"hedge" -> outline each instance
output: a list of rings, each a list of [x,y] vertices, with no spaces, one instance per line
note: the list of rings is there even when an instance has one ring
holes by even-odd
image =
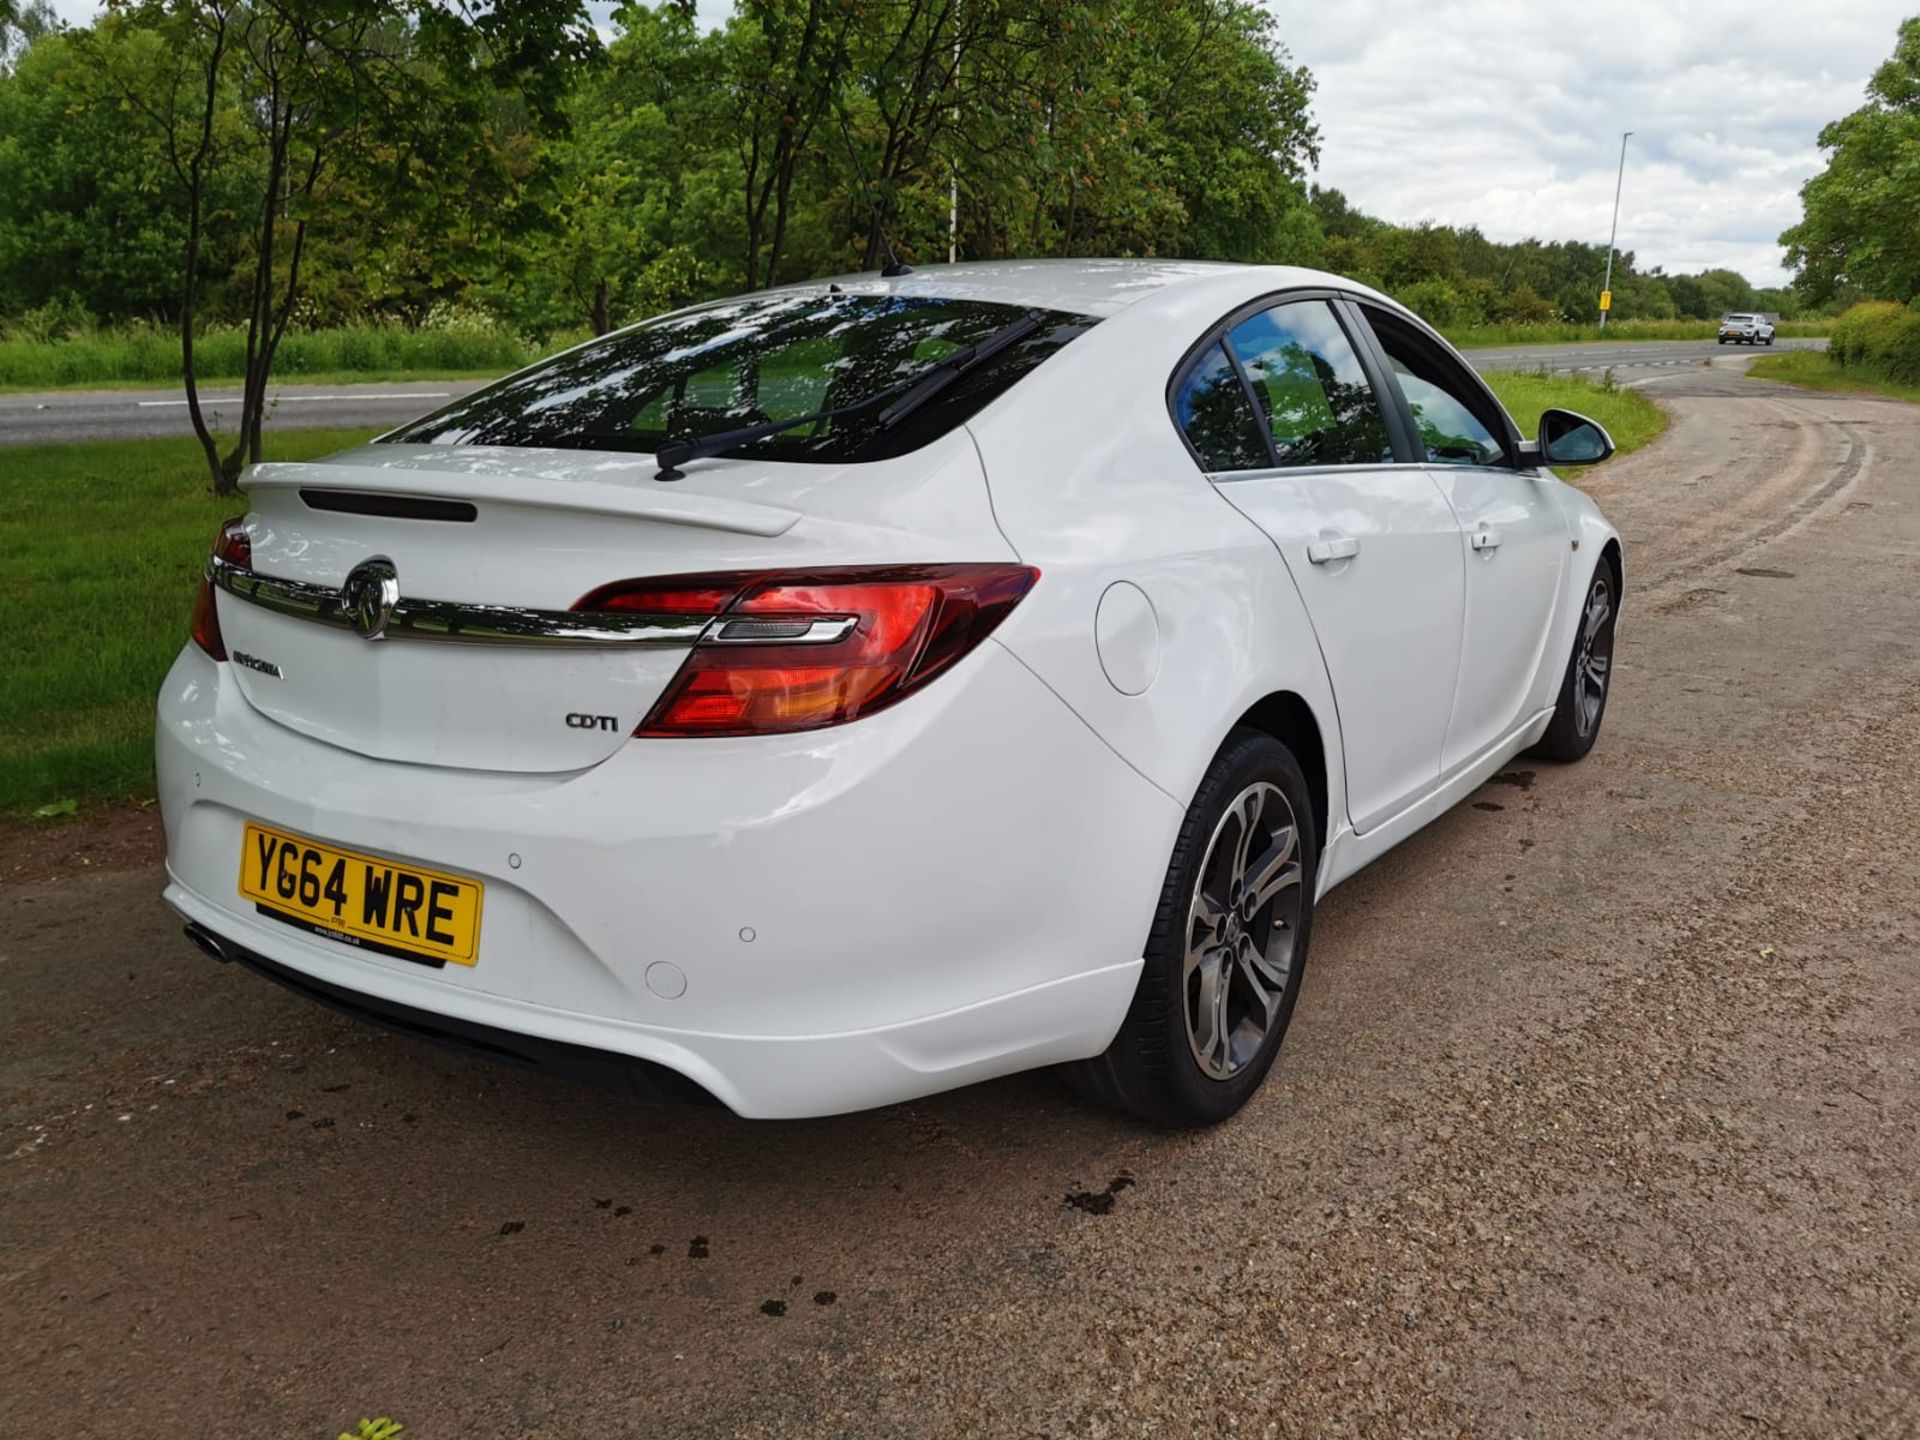
[[[1854,367],[1902,385],[1920,385],[1920,299],[1913,306],[1884,301],[1863,302],[1846,310],[1835,323],[1829,345],[1829,354],[1842,367]]]

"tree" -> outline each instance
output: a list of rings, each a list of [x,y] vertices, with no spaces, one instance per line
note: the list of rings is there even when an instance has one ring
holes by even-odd
[[[501,247],[498,276],[485,288],[491,303],[537,334],[584,323],[603,334],[627,317],[665,310],[725,287],[736,289],[741,234],[737,200],[740,185],[730,126],[731,102],[724,92],[727,40],[718,33],[701,33],[684,6],[631,6],[616,12],[621,31],[609,44],[603,62],[582,77],[567,100],[565,131],[547,141],[541,161],[550,178],[538,227]]]
[[[1920,140],[1920,16],[1902,23],[1893,55],[1874,72],[1864,107],[1822,129],[1818,143],[1830,154],[1826,168],[1802,187],[1803,219],[1780,236],[1800,289],[1816,302],[1828,300],[1844,287],[1903,302],[1920,296]]]
[[[53,304],[108,317],[170,311],[177,299],[186,226],[167,180],[167,157],[110,81],[107,71],[131,77],[149,95],[162,86],[174,62],[162,37],[150,32],[116,28],[111,41],[73,32],[44,33],[20,54],[11,74],[0,75],[0,311],[16,313]],[[234,257],[217,253],[203,269],[201,280],[217,284]],[[113,50],[110,67],[99,62],[102,48]]]
[[[746,289],[775,284],[787,241],[795,179],[815,132],[834,106],[849,63],[848,37],[859,8],[836,0],[740,0],[740,10],[728,30],[731,43],[730,89],[736,105],[734,131],[739,152],[745,238],[744,268]]]
[[[378,218],[383,226],[406,226],[451,206],[483,206],[510,190],[493,134],[498,100],[509,95],[541,114],[555,114],[576,65],[597,53],[597,40],[578,0],[470,9],[454,0],[142,0],[103,20],[94,33],[109,38],[124,25],[161,35],[172,62],[159,88],[145,88],[143,75],[106,70],[166,153],[185,227],[178,310],[188,411],[218,493],[231,492],[245,463],[259,459],[261,423],[274,356],[301,299],[309,240]],[[250,199],[237,218],[245,251],[238,288],[244,300],[246,359],[239,435],[225,456],[204,420],[192,349],[201,296],[200,255],[210,231],[231,223],[209,201],[217,184],[238,174]],[[100,49],[109,66],[119,53]]]

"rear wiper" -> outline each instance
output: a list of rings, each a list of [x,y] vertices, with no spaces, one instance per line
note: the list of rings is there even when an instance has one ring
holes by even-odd
[[[877,430],[884,431],[904,419],[965,373],[1035,332],[1048,322],[1045,313],[1031,310],[1010,324],[889,386],[844,406],[726,430],[663,445],[655,453],[660,466],[655,481],[673,481],[684,477],[679,467],[690,460],[723,454],[753,442],[794,428],[864,412],[890,401],[877,418]]]

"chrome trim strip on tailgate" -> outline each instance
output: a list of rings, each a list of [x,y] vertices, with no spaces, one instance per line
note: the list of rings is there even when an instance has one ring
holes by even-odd
[[[395,602],[380,638],[435,640],[518,646],[545,645],[693,645],[712,624],[712,616],[659,613],[575,612],[437,601],[402,597]],[[353,631],[357,627],[337,588],[266,576],[217,557],[209,557],[206,574],[210,582],[234,597],[273,612]]]

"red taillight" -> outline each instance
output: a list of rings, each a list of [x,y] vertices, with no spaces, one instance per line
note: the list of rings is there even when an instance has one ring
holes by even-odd
[[[596,590],[576,605],[575,609],[711,614],[717,619],[635,734],[645,736],[737,736],[810,730],[848,721],[886,707],[948,667],[985,638],[1034,584],[1039,571],[1023,565],[980,564],[821,570],[798,574],[754,572],[630,581]]]
[[[208,574],[203,572],[192,613],[191,628],[192,639],[213,659],[224,661],[228,658],[219,626],[213,587]],[[244,515],[225,520],[218,532],[212,548],[213,557],[242,568],[251,568],[250,539],[244,528]]]

